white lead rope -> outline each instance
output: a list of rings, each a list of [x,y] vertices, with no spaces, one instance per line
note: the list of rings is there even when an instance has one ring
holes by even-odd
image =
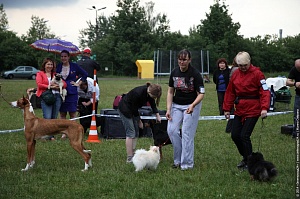
[[[199,120],[226,120],[225,116],[201,116],[200,115]],[[271,112],[267,113],[267,116],[272,116],[286,114],[293,113],[293,111],[286,111],[282,112]],[[24,128],[20,128],[22,129],[8,130],[4,130],[0,131],[0,135],[2,133],[7,133],[16,132],[24,130]],[[99,114],[95,114],[96,116],[105,117],[111,117],[118,118],[121,116],[117,115],[111,115]],[[141,119],[147,119],[151,120],[151,119],[155,120],[156,118],[156,116],[140,116]],[[69,120],[75,120],[92,116],[94,114],[89,114],[91,115],[87,115],[71,119]],[[162,121],[163,120],[167,120],[165,116],[161,116]],[[230,115],[230,119],[233,119],[234,117],[234,115]]]

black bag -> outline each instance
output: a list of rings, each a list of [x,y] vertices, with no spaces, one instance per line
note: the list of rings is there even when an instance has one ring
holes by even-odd
[[[290,103],[292,96],[290,91],[288,87],[285,86],[281,88],[275,92],[276,98],[276,102],[279,102]]]
[[[123,125],[122,121],[120,117],[109,117],[101,116],[101,133],[103,137],[103,138],[110,139],[124,139],[126,138],[126,134],[125,129]],[[118,116],[119,114],[120,113],[116,110],[114,109],[101,109],[100,111],[101,115],[114,115]]]
[[[55,103],[56,99],[56,98],[51,89],[48,89],[42,93],[41,96],[42,100],[48,105],[53,105]]]

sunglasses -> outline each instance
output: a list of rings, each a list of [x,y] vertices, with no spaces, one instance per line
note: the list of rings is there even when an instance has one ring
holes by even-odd
[[[249,64],[238,64],[239,67],[245,67]]]

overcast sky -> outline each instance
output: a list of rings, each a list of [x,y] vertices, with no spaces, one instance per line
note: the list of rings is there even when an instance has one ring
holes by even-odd
[[[95,10],[88,10],[94,6],[97,8],[107,7],[97,13],[98,15],[111,16],[117,8],[116,4],[117,0],[0,0],[3,5],[8,18],[9,26],[9,30],[15,31],[19,35],[26,34],[31,25],[31,15],[37,16],[46,20],[48,26],[53,33],[65,40],[78,44],[79,30],[87,28],[87,21],[95,22],[96,14]],[[300,33],[300,0],[226,0],[224,4],[228,5],[229,14],[232,14],[233,23],[239,22],[241,25],[240,32],[245,38],[252,37],[259,35],[263,36],[267,34],[274,35],[279,33],[279,29],[283,29],[283,37],[290,36],[294,36]],[[170,21],[170,25],[171,31],[176,31],[180,30],[182,34],[187,34],[190,27],[200,24],[200,20],[205,19],[205,14],[210,12],[210,6],[214,4],[215,0],[186,0],[182,1],[176,0],[152,0],[155,4],[154,9],[156,13],[165,13]],[[140,0],[142,6],[150,0]]]

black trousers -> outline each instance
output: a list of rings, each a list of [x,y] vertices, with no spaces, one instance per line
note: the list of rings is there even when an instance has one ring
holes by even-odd
[[[246,118],[242,123],[242,117],[238,116],[235,116],[233,120],[233,128],[231,132],[231,137],[237,148],[240,154],[243,158],[243,161],[247,162],[247,157],[252,154],[252,145],[251,140],[250,138],[254,128],[258,120],[258,117],[256,117]]]
[[[218,104],[219,112],[220,115],[224,115],[223,106],[224,99],[225,93],[226,92],[219,92],[217,91]]]

